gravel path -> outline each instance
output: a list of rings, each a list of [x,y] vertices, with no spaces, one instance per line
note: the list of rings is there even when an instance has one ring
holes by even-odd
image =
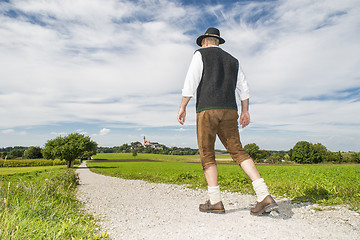
[[[198,207],[199,203],[205,202],[207,195],[204,190],[193,190],[177,185],[150,183],[138,180],[127,180],[96,174],[90,171],[84,163],[78,169],[80,180],[78,195],[79,200],[84,202],[86,210],[101,220],[99,223],[102,229],[107,231],[111,239],[115,240],[120,239],[133,240],[147,239],[166,240],[179,239],[183,240],[192,239],[204,240],[209,239],[301,239],[360,239],[360,218],[359,214],[341,207],[336,207],[332,210],[316,211],[312,209],[315,205],[303,203],[295,204],[283,199],[277,199],[279,206],[279,213],[273,212],[269,216],[256,217],[249,214],[250,207],[255,203],[255,197],[250,195],[244,195],[236,193],[222,192],[223,201],[227,214],[212,214],[199,212]]]

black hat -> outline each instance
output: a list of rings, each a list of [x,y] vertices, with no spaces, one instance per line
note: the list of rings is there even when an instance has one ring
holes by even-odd
[[[202,44],[201,44],[203,39],[207,37],[214,37],[218,39],[219,39],[219,44],[221,44],[225,43],[225,41],[224,39],[220,37],[220,31],[216,28],[208,28],[204,35],[199,36],[196,41],[196,43],[200,46],[202,46]]]

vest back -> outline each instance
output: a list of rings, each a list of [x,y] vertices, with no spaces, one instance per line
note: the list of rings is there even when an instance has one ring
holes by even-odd
[[[197,89],[196,111],[199,112],[210,109],[237,109],[235,92],[236,88],[239,63],[237,59],[225,51],[218,47],[210,47],[197,50],[201,53],[203,64],[203,71],[201,80]]]

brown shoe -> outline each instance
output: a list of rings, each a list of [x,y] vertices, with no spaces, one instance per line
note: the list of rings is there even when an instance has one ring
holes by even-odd
[[[204,203],[206,204],[201,204],[199,205],[199,209],[201,212],[216,213],[225,213],[225,209],[223,204],[222,201],[220,201],[215,204],[211,204],[210,200],[208,200]]]
[[[267,195],[264,200],[260,202],[257,202],[256,206],[253,208],[251,208],[250,213],[251,215],[255,215],[257,216],[261,215],[265,213],[269,213],[274,210],[277,209],[278,206],[274,199],[270,196],[272,195]]]

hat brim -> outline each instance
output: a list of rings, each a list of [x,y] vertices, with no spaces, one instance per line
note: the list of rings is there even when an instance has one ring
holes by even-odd
[[[219,44],[224,44],[225,42],[226,41],[222,38],[218,36],[214,35],[202,35],[198,37],[196,41],[197,45],[199,45],[201,48],[202,44],[202,40],[207,37],[213,37],[219,39]]]

